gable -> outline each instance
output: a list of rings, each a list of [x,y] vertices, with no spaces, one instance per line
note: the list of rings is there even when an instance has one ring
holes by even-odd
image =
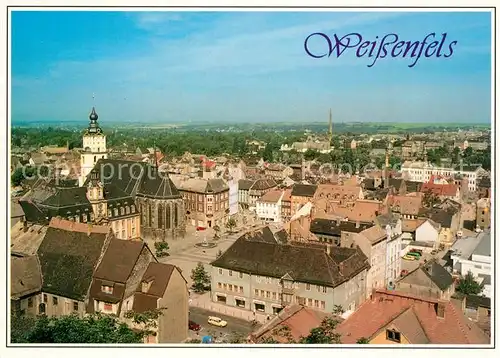
[[[400,280],[397,284],[401,283],[413,286],[417,286],[422,287],[434,289],[439,289],[437,285],[432,281],[430,277],[423,272],[420,268],[417,268],[417,269],[412,272],[411,272]]]

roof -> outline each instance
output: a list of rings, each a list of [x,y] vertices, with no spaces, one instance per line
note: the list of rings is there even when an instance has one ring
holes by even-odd
[[[241,190],[249,190],[255,181],[251,180],[242,179],[238,181],[238,189]]]
[[[419,211],[422,206],[422,197],[418,196],[403,196],[395,195],[390,197],[389,202],[393,211],[403,214],[410,215],[418,215]]]
[[[282,327],[286,327],[290,330],[290,334],[296,342],[302,337],[307,336],[313,328],[319,327],[323,319],[329,316],[327,313],[319,311],[299,305],[286,306],[278,315],[270,321],[255,331],[251,335],[251,341],[258,343],[262,338],[271,337],[279,341],[283,341],[283,336],[272,334]]]
[[[137,196],[141,196],[153,198],[158,199],[174,199],[181,198],[181,195],[172,181],[169,177],[167,173],[163,173],[159,172],[157,168],[151,166],[147,166],[146,174],[140,184],[139,188],[137,192]]]
[[[317,284],[334,287],[350,279],[363,270],[369,268],[368,260],[359,248],[354,249],[333,247],[330,257],[324,248],[310,245],[272,243],[267,234],[262,240],[261,235],[257,235],[257,239],[249,233],[241,237],[226,250],[221,256],[211,263],[213,266],[264,276],[280,278],[287,274],[291,276],[295,281]],[[337,260],[340,256],[345,258],[341,261]]]
[[[277,186],[277,184],[275,180],[271,178],[266,178],[268,179],[259,179],[255,180],[249,189],[250,190],[267,190],[273,188]]]
[[[491,256],[491,234],[488,230],[488,232],[483,232],[480,238],[478,237],[480,241],[472,253],[472,255]]]
[[[374,225],[363,231],[359,233],[370,241],[372,245],[377,243],[386,238],[387,236],[386,230],[378,225]]]
[[[146,271],[143,276],[141,282],[148,282],[153,281],[148,291],[143,293],[160,298],[163,297],[171,276],[173,272],[176,268],[174,265],[162,263],[154,262],[150,262],[148,266]],[[142,292],[141,288],[142,288],[140,283],[135,292]]]
[[[360,186],[354,185],[348,185],[326,184],[319,184],[314,196],[315,199],[319,199],[324,198],[332,200],[346,200],[344,199],[353,200],[357,200],[359,197],[362,190]]]
[[[469,308],[474,308],[476,309],[480,307],[491,309],[491,298],[483,296],[475,295],[467,295],[466,298],[466,307]]]
[[[91,283],[93,273],[101,254],[106,238],[106,234],[98,233],[91,233],[89,236],[87,233],[70,231],[49,227],[43,240],[38,250],[38,255],[43,277],[43,291],[46,292],[77,300],[83,300],[86,295]]]
[[[436,312],[438,301],[428,298],[423,298],[396,291],[380,291],[374,293],[371,299],[366,301],[344,321],[337,326],[337,332],[342,335],[342,344],[354,344],[359,339],[363,337],[370,339],[384,328],[392,324],[398,328],[402,334],[413,344],[425,343],[436,344],[490,344],[490,339],[479,327],[467,319],[455,305],[449,301],[442,301],[444,308],[444,318],[438,318]]]
[[[113,282],[97,278],[94,278],[90,290],[90,299],[95,300],[101,301],[114,304],[120,302],[123,298],[125,291],[125,284]],[[102,291],[102,286],[110,286],[113,288],[112,293],[106,293]],[[92,303],[88,305],[89,312],[93,312],[94,311]]]
[[[26,257],[10,257],[11,273],[11,298],[16,299],[40,291],[42,287],[42,277],[40,267],[37,256],[30,256]]]
[[[159,297],[155,296],[148,295],[140,292],[135,292],[134,295],[132,310],[137,313],[142,313],[148,311],[154,310],[154,309],[158,308],[158,303]]]
[[[431,219],[436,223],[440,224],[441,226],[445,228],[451,228],[454,213],[450,210],[445,210],[438,208],[432,208],[432,209],[420,211],[420,215]]]
[[[358,233],[368,228],[373,226],[373,224],[361,223],[357,226],[356,222],[346,221],[340,221],[327,219],[317,218],[312,221],[310,225],[310,231],[316,234],[335,235],[340,236],[342,231]]]
[[[116,239],[112,238],[94,275],[97,278],[103,279],[114,282],[125,283],[130,275],[145,245],[142,241],[124,240]]]
[[[103,234],[108,235],[111,231],[110,226],[104,225],[96,225],[89,223],[80,223],[72,221],[59,218],[52,218],[49,223],[49,227],[66,230],[68,231],[84,233],[89,234],[91,233],[96,234]]]
[[[405,182],[406,186],[406,190],[408,193],[415,192],[419,192],[421,187],[423,183],[419,182],[411,181],[407,181]]]
[[[283,196],[282,201],[290,202],[291,201],[291,197],[292,189],[286,189]]]
[[[112,184],[119,188],[129,195],[135,195],[136,192],[145,172],[147,167],[146,163],[134,161],[113,159],[99,159],[89,175],[88,176],[84,186],[88,184],[94,172],[104,185],[108,184]]]
[[[186,191],[198,193],[217,193],[228,190],[229,188],[223,179],[208,179],[210,180],[199,178],[186,178],[184,177],[180,178],[172,178],[175,185],[178,189],[182,191]]]
[[[419,268],[443,291],[449,287],[453,284],[453,278],[451,274],[442,266],[434,260],[431,260],[424,265]]]
[[[17,255],[28,256],[35,255],[43,239],[48,228],[49,227],[37,224],[29,225],[28,224],[25,232],[23,222],[18,222],[11,228],[10,243],[10,249],[12,255]]]
[[[420,191],[424,193],[429,192],[430,192],[438,196],[454,197],[457,195],[458,191],[458,186],[454,184],[435,184],[431,182],[428,182],[423,184]]]
[[[279,201],[283,194],[283,191],[281,190],[270,190],[261,197],[258,201],[263,202],[273,203],[277,203]]]
[[[294,184],[292,187],[291,196],[313,197],[317,189],[317,185],[298,184]]]

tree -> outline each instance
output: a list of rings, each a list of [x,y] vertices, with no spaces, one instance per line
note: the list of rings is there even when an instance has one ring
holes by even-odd
[[[199,262],[196,267],[192,270],[191,279],[193,280],[193,284],[192,287],[197,293],[201,293],[205,291],[210,288],[210,277],[206,271],[205,270],[203,263]]]
[[[309,161],[312,160],[316,159],[321,154],[318,151],[310,149],[307,149],[305,153],[304,154],[304,159]]]
[[[141,331],[145,333],[143,334],[149,335],[153,333],[153,329],[157,328],[157,321],[159,317],[163,312],[166,308],[154,309],[139,313],[132,310],[125,312],[124,317],[131,320],[134,324],[142,327]]]
[[[57,317],[48,317],[44,315],[35,317],[13,315],[11,321],[11,342],[14,343],[143,343],[143,339],[148,332],[139,330],[133,330],[124,323],[119,322],[117,316],[95,313],[82,318],[76,315],[72,315]]]
[[[215,232],[214,236],[214,240],[218,240],[220,237],[220,233],[221,229],[219,225],[215,225],[213,228],[213,229]]]
[[[271,143],[267,143],[264,149],[262,156],[264,161],[269,162],[273,160],[273,151]]]
[[[471,271],[469,271],[466,275],[466,276],[460,279],[456,288],[456,291],[466,295],[471,295],[469,294],[475,295],[479,294],[483,291],[484,287],[484,283],[479,283],[475,280],[473,275]]]
[[[302,337],[299,343],[308,344],[340,344],[341,342],[340,338],[341,338],[340,334],[336,333],[335,329],[339,322],[338,320],[333,319],[327,316],[321,323],[319,327],[311,329],[310,334],[306,337]]]
[[[369,344],[369,340],[367,338],[363,337],[362,337],[358,339],[356,343],[359,344]]]
[[[431,190],[427,190],[424,194],[422,201],[422,203],[425,207],[429,208],[433,208],[435,205],[440,203],[442,201],[441,200],[438,195],[437,195],[433,192]]]
[[[344,313],[345,311],[341,305],[334,305],[332,312],[332,313],[336,315],[340,315]]]
[[[231,233],[234,227],[235,228],[237,224],[236,223],[235,219],[233,218],[229,218],[229,219],[226,224],[226,227]]]
[[[158,241],[160,242],[155,242],[154,245],[156,252],[156,256],[158,257],[162,257],[169,256],[168,252],[167,251],[169,250],[169,246],[167,242],[163,241]]]

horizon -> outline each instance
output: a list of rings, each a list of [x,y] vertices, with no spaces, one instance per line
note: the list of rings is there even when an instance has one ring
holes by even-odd
[[[218,123],[225,125],[234,123],[273,124],[328,123],[328,110],[332,108],[334,124],[371,123],[431,123],[437,125],[491,125],[491,12],[288,12],[160,11],[152,12],[114,11],[11,11],[11,60],[12,124],[60,122],[62,126],[82,121],[86,125],[91,108],[95,106],[101,123],[159,123],[183,125],[200,123]],[[450,40],[457,40],[454,55],[448,58],[421,58],[415,67],[409,68],[409,58],[380,58],[372,68],[366,66],[373,61],[346,55],[315,60],[305,54],[304,39],[313,32],[344,35],[356,31],[369,41],[394,31],[404,40],[421,41],[430,32],[447,33]]]

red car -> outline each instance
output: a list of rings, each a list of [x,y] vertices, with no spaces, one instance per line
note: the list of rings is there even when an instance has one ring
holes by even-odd
[[[201,326],[193,321],[189,321],[188,324],[188,326],[189,330],[198,331],[201,329]]]

